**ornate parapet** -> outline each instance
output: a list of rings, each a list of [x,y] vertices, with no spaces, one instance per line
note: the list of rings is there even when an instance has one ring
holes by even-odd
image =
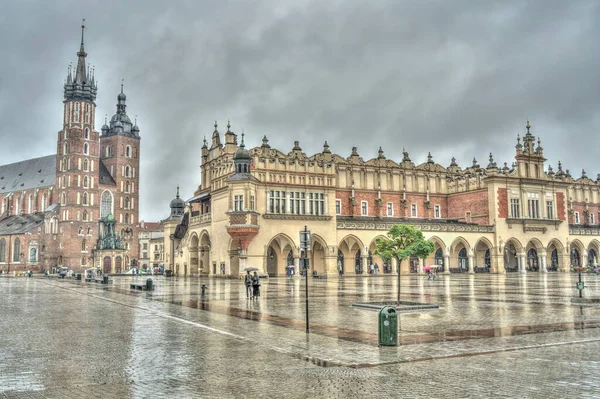
[[[263,218],[268,219],[291,220],[310,220],[315,221],[313,220],[324,221],[331,220],[333,216],[321,215],[305,215],[283,214],[263,214]]]
[[[451,223],[439,223],[423,221],[414,221],[402,219],[395,221],[387,221],[375,220],[371,221],[361,220],[337,220],[337,229],[344,230],[389,230],[393,225],[401,223],[413,225],[415,228],[424,232],[467,232],[492,233],[495,231],[494,226],[485,226],[473,224]]]
[[[200,215],[194,216],[192,216],[190,222],[190,226],[195,226],[199,225],[210,224],[211,222],[211,215],[212,214],[209,213]]]
[[[596,236],[600,236],[600,226],[588,226],[570,225],[569,228],[569,235],[579,235]]]

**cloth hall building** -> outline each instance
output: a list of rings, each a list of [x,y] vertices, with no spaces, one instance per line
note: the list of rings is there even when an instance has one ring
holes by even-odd
[[[131,121],[126,112],[126,98],[122,86],[117,98],[117,110],[109,124],[106,120],[99,133],[95,128],[97,86],[93,70],[86,66],[87,54],[84,49],[84,26],[82,25],[81,41],[76,69],[69,71],[64,84],[63,113],[63,127],[57,134],[56,154],[0,166],[0,270],[7,272],[26,270],[52,271],[55,267],[66,267],[77,272],[95,266],[109,273],[121,272],[138,257],[137,239],[140,143],[139,127]],[[110,220],[110,226],[104,227],[103,222]]]
[[[490,273],[569,271],[571,266],[596,264],[600,243],[600,179],[592,180],[583,171],[580,177],[574,177],[558,163],[556,171],[546,163],[540,140],[536,140],[527,121],[525,135],[517,138],[514,162],[510,165],[497,165],[491,153],[487,165],[480,165],[474,160],[469,167],[461,167],[454,160],[446,167],[434,162],[430,154],[424,163],[414,163],[405,150],[399,162],[386,158],[381,147],[377,157],[365,161],[354,147],[348,158],[332,153],[326,141],[320,153],[308,157],[297,142],[288,154],[270,147],[266,136],[260,147],[247,150],[228,124],[223,143],[216,122],[211,142],[202,146],[200,184],[194,196],[185,203],[178,196],[171,204],[171,216],[164,221],[166,265],[180,275],[240,275],[245,267],[257,267],[260,273],[276,276],[284,275],[290,265],[299,266],[299,233],[306,225],[311,232],[310,269],[322,275],[352,275],[366,273],[369,265],[377,263],[381,273],[396,274],[398,264],[386,264],[373,254],[376,239],[384,236],[391,225],[406,223],[419,228],[436,247],[428,260],[412,259],[403,261],[400,267],[401,273],[420,272],[424,264],[441,266],[444,272]]]

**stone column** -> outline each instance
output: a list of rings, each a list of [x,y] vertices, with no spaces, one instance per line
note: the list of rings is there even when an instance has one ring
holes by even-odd
[[[542,255],[540,255],[540,271],[546,273],[548,272],[547,267],[546,253]]]
[[[362,269],[363,275],[368,275],[368,270],[370,270],[370,264],[368,264],[368,255],[363,255],[362,258]]]
[[[525,262],[525,255],[523,254],[519,254],[518,257],[518,270],[522,273],[526,273]]]
[[[448,255],[444,255],[443,266],[443,273],[445,274],[449,274],[450,258],[450,256]]]
[[[473,274],[474,272],[474,255],[472,254],[468,254],[468,272],[469,274]]]

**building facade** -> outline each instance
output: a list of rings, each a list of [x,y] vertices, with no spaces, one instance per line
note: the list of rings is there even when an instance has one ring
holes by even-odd
[[[164,233],[161,223],[147,222],[141,221],[138,227],[139,253],[139,267],[144,270],[151,270],[163,268],[165,260],[164,253]]]
[[[223,143],[216,122],[210,145],[205,140],[202,148],[200,185],[194,196],[184,206],[183,216],[165,224],[165,247],[168,251],[166,266],[177,274],[238,276],[248,266],[257,267],[261,273],[276,276],[284,275],[288,265],[299,266],[299,232],[306,226],[311,232],[310,269],[320,274],[333,275],[340,273],[351,275],[366,273],[369,265],[377,263],[382,274],[394,274],[399,269],[397,263],[387,264],[373,254],[377,237],[383,237],[392,225],[402,223],[414,225],[436,246],[428,260],[408,259],[399,264],[402,273],[420,272],[424,264],[439,265],[445,272],[490,273],[569,271],[571,266],[596,264],[600,242],[600,178],[590,179],[583,170],[580,178],[574,178],[559,162],[556,172],[546,162],[540,140],[535,138],[528,121],[523,139],[518,136],[513,164],[497,165],[490,152],[488,166],[480,166],[474,158],[472,165],[462,168],[453,160],[447,168],[435,162],[430,154],[425,162],[416,165],[405,150],[399,162],[386,158],[381,147],[376,158],[364,161],[354,147],[348,158],[332,153],[326,141],[321,152],[307,157],[296,140],[291,151],[287,153],[271,148],[265,136],[260,147],[246,150],[228,124]]]
[[[126,98],[122,86],[117,98],[117,111],[108,124],[106,122],[99,133],[95,128],[97,85],[95,79],[95,71],[86,66],[87,54],[84,49],[84,28],[83,24],[77,67],[69,70],[64,86],[63,111],[63,127],[57,134],[56,154],[0,166],[0,270],[51,270],[55,267],[65,266],[75,271],[93,267],[103,268],[105,272],[120,272],[139,255],[137,241],[140,142],[139,129],[126,114]],[[94,257],[94,250],[99,241],[100,222],[110,215],[115,217],[115,233],[123,242],[124,252],[109,259]]]

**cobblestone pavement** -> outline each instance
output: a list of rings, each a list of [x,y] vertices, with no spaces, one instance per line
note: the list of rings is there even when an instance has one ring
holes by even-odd
[[[273,279],[263,282],[260,299],[248,300],[241,281],[221,279],[173,278],[154,277],[155,292],[133,292],[128,288],[131,281],[143,282],[146,278],[116,277],[111,285],[31,278],[0,278],[0,398],[167,398],[294,397],[304,398],[387,397],[443,398],[496,397],[562,398],[568,396],[600,398],[600,304],[574,305],[576,275],[531,273],[526,275],[445,275],[432,282],[420,276],[402,276],[402,300],[438,304],[441,308],[400,313],[400,347],[377,347],[378,311],[352,307],[352,303],[393,300],[397,289],[395,276],[359,277],[309,281],[310,335],[305,332],[304,279]],[[586,275],[584,296],[600,298],[600,276]],[[201,296],[200,285],[207,285],[206,297]]]

